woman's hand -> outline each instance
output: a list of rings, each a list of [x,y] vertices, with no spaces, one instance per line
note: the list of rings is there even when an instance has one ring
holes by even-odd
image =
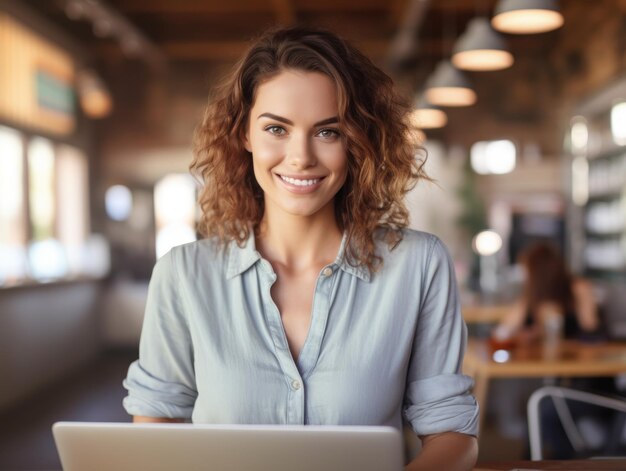
[[[470,435],[454,432],[446,432],[442,433],[420,437],[422,441],[422,449],[418,456],[410,463],[406,466],[405,471],[438,471],[442,470],[451,471],[468,471],[472,470],[476,462],[478,454],[478,446],[476,437]]]
[[[157,417],[137,416],[133,416],[133,423],[183,423],[184,421],[183,419],[173,418],[161,418]]]

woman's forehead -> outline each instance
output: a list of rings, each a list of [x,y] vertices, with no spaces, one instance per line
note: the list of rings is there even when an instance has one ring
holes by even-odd
[[[284,112],[297,112],[301,114],[313,114],[326,113],[337,114],[338,108],[337,86],[332,78],[322,73],[287,69],[260,83],[257,88],[252,109],[271,108],[260,112],[270,111],[275,113]]]

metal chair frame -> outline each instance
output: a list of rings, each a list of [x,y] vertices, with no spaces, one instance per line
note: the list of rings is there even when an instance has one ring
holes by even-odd
[[[548,397],[552,399],[559,419],[572,446],[576,452],[586,451],[585,441],[573,418],[566,401],[571,400],[606,408],[626,413],[626,401],[597,394],[556,386],[545,386],[538,389],[530,396],[527,406],[529,436],[531,456],[531,460],[543,460],[539,407],[541,401]]]

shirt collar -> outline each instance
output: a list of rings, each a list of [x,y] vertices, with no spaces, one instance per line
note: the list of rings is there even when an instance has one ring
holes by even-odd
[[[227,270],[226,275],[227,279],[230,279],[245,272],[258,261],[261,260],[261,254],[256,250],[255,243],[254,232],[251,228],[248,239],[241,248],[235,241],[231,241],[228,245],[227,252]]]
[[[254,230],[250,230],[250,234],[244,245],[240,248],[234,240],[228,245],[227,264],[227,269],[226,276],[228,280],[245,272],[256,263],[263,260],[260,254],[256,249],[254,234]],[[333,264],[341,269],[345,272],[358,277],[364,281],[370,282],[370,272],[367,267],[350,265],[346,259],[345,248],[348,234],[344,231],[338,254]]]
[[[367,267],[361,266],[353,266],[347,261],[346,252],[347,233],[344,231],[338,254],[334,262],[334,265],[338,266],[345,272],[356,276],[362,280],[366,282],[370,282],[370,272]]]

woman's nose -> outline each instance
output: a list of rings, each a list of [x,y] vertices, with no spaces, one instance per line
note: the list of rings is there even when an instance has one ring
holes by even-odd
[[[308,137],[304,135],[298,135],[296,134],[291,137],[287,151],[287,158],[288,164],[296,168],[307,168],[316,165],[316,159]]]

